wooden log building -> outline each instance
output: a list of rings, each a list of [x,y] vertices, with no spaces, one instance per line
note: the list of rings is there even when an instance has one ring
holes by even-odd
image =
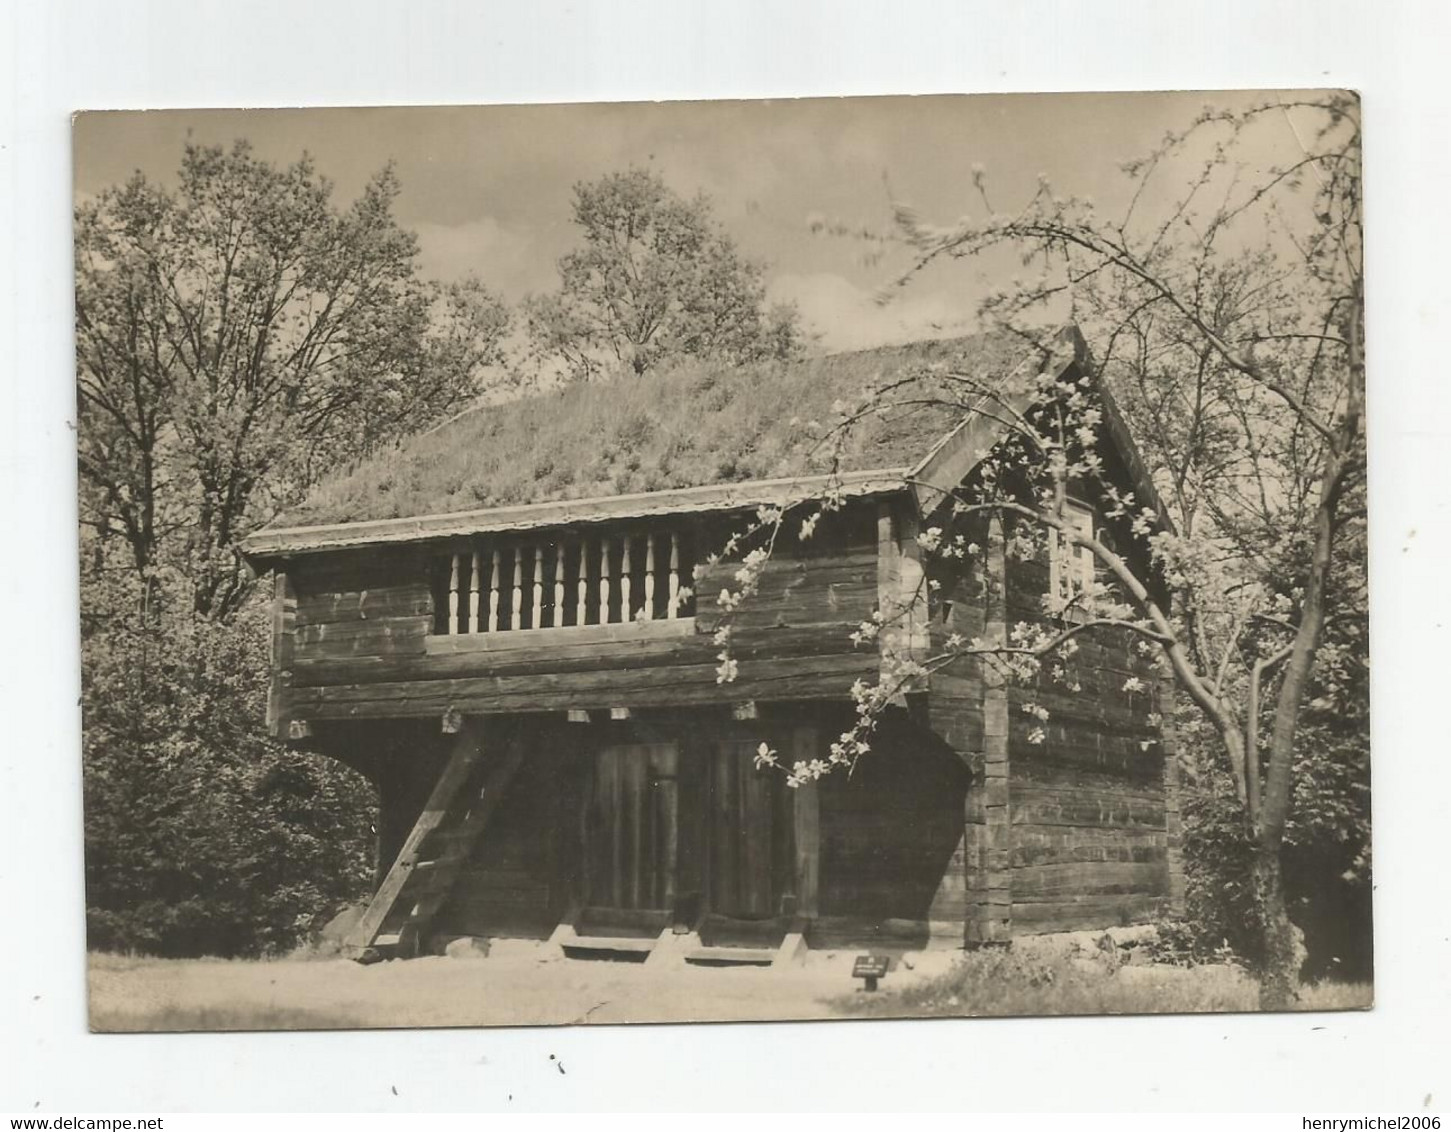
[[[1007,555],[1002,521],[984,522],[982,556],[954,573],[923,559],[917,538],[944,499],[1003,435],[995,420],[922,408],[868,421],[831,471],[809,468],[809,418],[908,368],[942,361],[994,380],[1050,366],[1067,382],[1089,371],[1083,341],[1071,327],[1050,359],[996,335],[722,372],[702,365],[609,387],[592,384],[475,410],[326,486],[295,515],[248,538],[243,553],[275,578],[271,731],[358,769],[379,789],[378,891],[348,942],[356,958],[418,955],[455,936],[552,938],[569,955],[769,964],[810,946],[967,947],[1030,933],[1105,928],[1153,919],[1179,898],[1174,745],[1155,723],[1162,704],[1150,664],[1118,636],[1084,636],[1075,674],[1081,691],[1011,685],[976,660],[955,661],[889,710],[857,770],[795,789],[754,757],[764,741],[787,763],[818,758],[853,721],[852,682],[875,681],[890,650],[912,653],[1041,618],[1049,578],[1085,564],[1018,560]],[[734,682],[718,680],[717,595],[739,564],[709,558],[759,508],[827,493],[841,500],[809,540],[780,539],[755,596],[733,617]],[[933,601],[874,642],[853,643],[854,628],[918,590],[927,570]],[[1145,499],[1153,492],[1117,414],[1109,413],[1108,466]],[[1111,523],[1087,510],[1082,519],[1113,534]],[[1036,703],[1051,709],[1046,723],[1023,709]]]

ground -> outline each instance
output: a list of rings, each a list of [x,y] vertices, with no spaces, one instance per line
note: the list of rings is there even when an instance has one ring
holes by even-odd
[[[91,1028],[100,1031],[248,1030],[810,1019],[892,1016],[1254,1010],[1259,996],[1253,979],[1230,967],[1128,966],[1065,954],[929,952],[903,956],[873,996],[850,976],[854,952],[816,952],[787,969],[668,967],[558,959],[543,943],[496,943],[488,958],[432,957],[362,966],[337,958],[294,958],[258,961],[170,960],[93,954],[90,963]],[[1369,987],[1313,988],[1302,1005],[1313,1010],[1369,1006]]]

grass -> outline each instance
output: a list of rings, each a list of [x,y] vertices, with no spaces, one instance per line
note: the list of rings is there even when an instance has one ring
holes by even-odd
[[[803,360],[743,367],[699,361],[639,377],[568,386],[562,390],[479,407],[323,483],[304,503],[278,520],[279,527],[350,522],[783,477],[824,469],[814,427],[830,423],[837,400],[852,406],[882,381],[933,363],[952,362],[987,378],[1009,372],[1028,356],[1022,341],[1000,334],[927,342]],[[956,410],[941,407],[900,409],[862,422],[842,454],[845,471],[890,468],[915,463],[958,418]],[[940,394],[941,382],[925,379]]]
[[[834,1004],[844,1014],[869,1017],[973,1017],[1248,1012],[1259,1010],[1259,984],[1241,969],[1223,964],[1186,967],[1155,965],[1116,967],[1103,961],[993,949],[966,954],[946,973],[893,990],[888,984],[880,994],[841,996]],[[1298,1009],[1309,1011],[1364,1009],[1372,1004],[1369,984],[1322,984],[1302,987]]]

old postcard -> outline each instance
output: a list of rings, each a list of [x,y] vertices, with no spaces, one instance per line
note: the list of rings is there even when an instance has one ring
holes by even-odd
[[[1355,1008],[1372,1001],[1360,104],[1345,91],[1237,91],[527,106],[82,113],[74,122],[76,312],[87,913],[92,1028],[109,1031],[447,1026]]]

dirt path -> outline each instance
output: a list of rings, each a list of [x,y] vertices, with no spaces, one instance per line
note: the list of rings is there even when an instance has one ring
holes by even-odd
[[[818,1019],[844,1016],[832,1003],[861,985],[849,976],[854,953],[812,953],[805,962],[785,969],[674,967],[564,960],[538,944],[497,945],[489,958],[457,959],[435,957],[363,967],[345,960],[230,961],[133,959],[94,955],[90,968],[91,1016],[95,1030],[146,1030],[523,1025],[596,1023]],[[899,967],[883,984],[898,987],[947,969],[954,953],[944,952],[908,958],[914,968]]]

